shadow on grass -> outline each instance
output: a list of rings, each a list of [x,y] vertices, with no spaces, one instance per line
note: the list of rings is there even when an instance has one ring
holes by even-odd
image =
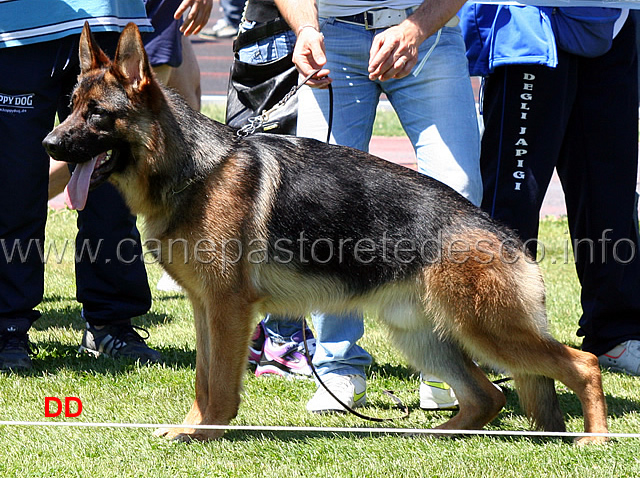
[[[82,331],[85,329],[85,322],[81,316],[81,307],[74,300],[74,305],[53,310],[49,310],[39,319],[34,322],[32,326],[35,330],[42,331],[52,327],[67,327],[73,330]],[[142,316],[132,319],[133,324],[143,327],[161,325],[165,324],[174,320],[172,316],[150,312]]]
[[[76,304],[77,304],[77,302],[74,296],[63,296],[59,294],[54,294],[48,293],[42,300],[41,302],[47,304],[47,303],[62,302],[72,302]]]
[[[415,370],[405,365],[401,365],[385,363],[380,363],[374,360],[372,364],[368,367],[367,374],[368,376],[372,375],[383,378],[390,377],[408,380],[410,378],[416,375]]]
[[[640,402],[605,394],[608,410],[607,416],[610,418],[619,418],[630,412],[637,412],[640,406]],[[560,407],[563,412],[566,419],[582,418],[583,416],[581,404],[577,396],[571,391],[557,391]],[[499,427],[502,425],[501,416],[511,413],[524,416],[524,411],[521,409],[516,390],[509,387],[503,387],[503,391],[507,399],[507,403],[496,419],[491,424]]]
[[[356,428],[404,428],[403,420],[399,419],[382,423],[362,421],[362,425],[354,426],[352,430],[323,432],[317,431],[259,431],[231,430],[225,433],[223,439],[235,442],[242,442],[250,440],[275,440],[283,442],[303,442],[311,440],[334,438],[378,438],[389,436],[404,437],[408,439],[441,440],[465,440],[474,439],[476,435],[407,434],[391,432],[379,432],[371,433],[366,431],[358,432]],[[514,389],[506,388],[507,405],[491,423],[491,429],[508,430],[514,425],[506,420],[510,416],[516,415],[525,416],[519,405],[517,394]],[[549,437],[506,435],[490,435],[491,439],[509,443],[528,442],[537,445],[544,445],[555,442],[573,443],[573,437]],[[637,411],[639,405],[637,402],[612,396],[606,397],[610,412],[608,416],[612,418],[618,418],[628,413]],[[566,419],[582,418],[580,402],[572,392],[560,392],[558,394]],[[437,423],[443,423],[457,413],[452,411],[440,411],[432,412],[422,411],[416,406],[409,406],[411,413],[427,413],[437,415],[440,419]],[[393,404],[388,405],[376,401],[375,406],[368,406],[365,410],[367,414],[377,416],[376,411],[394,409]]]
[[[252,440],[262,441],[269,440],[287,443],[303,443],[315,440],[324,440],[337,438],[342,439],[378,439],[389,437],[404,438],[408,440],[436,440],[441,444],[443,439],[450,442],[475,439],[478,435],[444,435],[425,433],[372,432],[367,431],[359,432],[355,429],[348,431],[333,431],[328,432],[312,431],[293,432],[289,431],[257,431],[229,430],[221,439],[236,443],[246,442]],[[515,443],[528,442],[540,446],[555,442],[564,442],[568,444],[572,443],[573,439],[560,437],[539,437],[491,435],[492,440],[509,443]],[[366,426],[366,428],[396,428],[389,425],[384,426]]]
[[[127,373],[143,365],[131,359],[114,359],[106,357],[94,357],[85,353],[79,353],[77,345],[72,346],[56,341],[37,342],[37,354],[33,361],[33,366],[31,370],[15,372],[22,376],[40,376],[44,373],[51,374],[61,371],[89,372],[110,375],[118,375]],[[194,350],[188,350],[171,347],[155,347],[163,356],[162,365],[168,368],[178,368],[195,369],[196,354]]]

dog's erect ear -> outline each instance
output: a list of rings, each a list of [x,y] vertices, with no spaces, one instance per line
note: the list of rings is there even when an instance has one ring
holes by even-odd
[[[152,76],[152,72],[139,30],[135,24],[129,23],[122,32],[119,40],[115,56],[114,65],[131,83],[134,88],[140,88],[151,80]]]
[[[85,22],[83,30],[80,38],[79,51],[79,56],[81,71],[83,74],[93,69],[99,68],[108,64],[109,63],[109,59],[105,53],[99,47],[90,29],[88,22]]]

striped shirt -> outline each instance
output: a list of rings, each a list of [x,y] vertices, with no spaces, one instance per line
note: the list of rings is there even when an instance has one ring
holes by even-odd
[[[0,0],[0,48],[17,46],[48,41],[80,33],[85,22],[88,21],[93,32],[121,31],[127,23],[133,22],[143,31],[153,31],[142,0]]]
[[[343,2],[336,0],[317,0],[318,11],[319,17],[338,17],[354,15],[369,10],[377,8],[386,8],[399,9],[403,10],[411,7],[415,7],[422,3],[418,0],[352,0],[348,2]]]

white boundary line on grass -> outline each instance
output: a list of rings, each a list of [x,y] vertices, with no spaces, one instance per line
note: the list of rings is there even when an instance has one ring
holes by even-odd
[[[377,434],[459,435],[494,436],[539,437],[573,438],[590,437],[627,438],[640,438],[640,433],[606,433],[523,431],[497,430],[454,430],[432,429],[398,428],[319,427],[311,426],[262,426],[240,425],[200,425],[166,424],[122,423],[76,422],[20,421],[0,421],[0,426],[33,426],[56,427],[113,428],[189,428],[201,430],[229,430],[275,432],[301,432]]]

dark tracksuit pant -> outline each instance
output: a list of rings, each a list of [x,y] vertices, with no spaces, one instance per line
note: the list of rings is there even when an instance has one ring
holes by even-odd
[[[71,91],[79,73],[78,58],[78,35],[57,40],[19,47],[0,48],[0,154],[0,262],[0,332],[10,328],[26,331],[40,315],[36,308],[43,298],[44,282],[44,267],[36,246],[37,242],[43,243],[46,219],[49,159],[40,142],[52,128],[56,112],[63,118],[67,115]],[[78,214],[79,229],[76,242],[100,250],[94,262],[86,257],[76,264],[77,297],[83,306],[85,318],[93,324],[101,325],[147,313],[151,303],[151,296],[141,255],[140,237],[133,218],[117,191],[106,183],[90,193],[86,208]],[[118,33],[97,33],[95,37],[108,54],[114,52]],[[21,258],[17,252],[11,258],[9,252],[19,244],[25,254],[30,243],[31,253]],[[135,254],[139,259],[128,263]]]
[[[614,41],[612,49],[606,55],[591,59],[560,52],[557,69],[534,65],[514,65],[498,68],[486,79],[483,105],[486,130],[482,142],[481,164],[484,186],[483,208],[493,216],[518,231],[524,241],[537,238],[540,208],[555,166],[558,172],[565,195],[572,244],[581,241],[575,251],[577,273],[582,287],[581,300],[583,311],[577,335],[583,336],[583,348],[599,356],[627,339],[640,339],[640,245],[635,201],[638,155],[638,75],[634,23],[629,19]],[[535,240],[527,245],[535,257]]]

